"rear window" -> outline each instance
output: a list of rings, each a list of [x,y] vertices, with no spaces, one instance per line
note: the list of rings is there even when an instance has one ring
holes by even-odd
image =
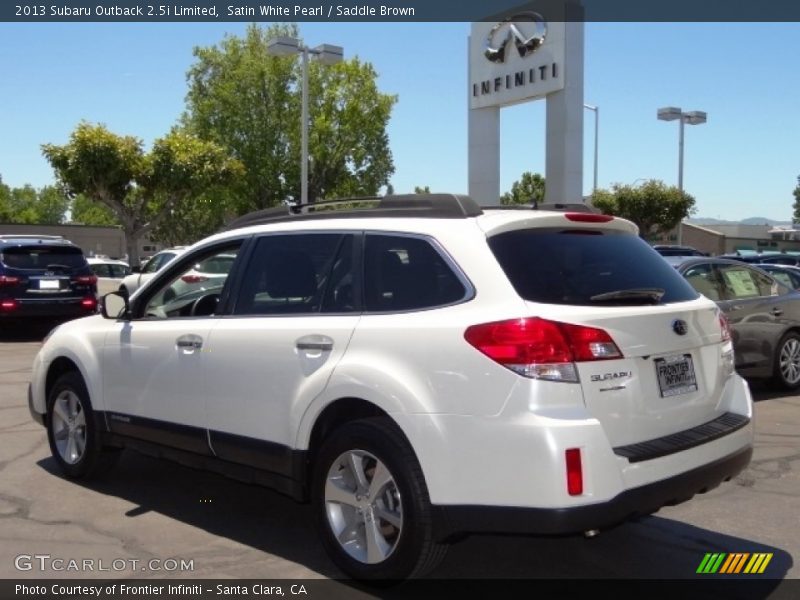
[[[0,259],[8,268],[35,270],[54,270],[86,267],[87,263],[80,248],[73,247],[37,245],[35,246],[10,247],[3,250]]]
[[[681,302],[697,298],[698,294],[661,256],[639,237],[622,233],[594,230],[571,230],[538,229],[513,231],[497,235],[489,239],[489,246],[519,295],[526,300],[545,303],[594,306]]]

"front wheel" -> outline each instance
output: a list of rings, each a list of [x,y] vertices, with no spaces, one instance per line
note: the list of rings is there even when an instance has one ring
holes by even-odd
[[[119,449],[103,447],[100,434],[96,427],[94,416],[85,384],[80,374],[76,372],[67,372],[58,379],[48,394],[46,422],[48,438],[52,454],[61,470],[70,478],[88,478],[101,474],[113,466],[120,453]]]
[[[444,556],[447,546],[433,539],[432,511],[423,475],[417,459],[407,440],[388,418],[374,418],[352,422],[335,431],[321,448],[313,469],[312,498],[314,514],[324,547],[340,569],[352,578],[374,580],[395,580],[420,576],[434,568]]]
[[[800,336],[795,332],[789,332],[782,338],[777,346],[773,380],[777,385],[785,389],[797,389],[800,385]]]

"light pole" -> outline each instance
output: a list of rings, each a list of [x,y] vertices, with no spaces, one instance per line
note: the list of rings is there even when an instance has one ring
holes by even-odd
[[[657,110],[657,119],[667,121],[679,120],[679,156],[678,187],[680,192],[683,192],[683,173],[684,151],[684,124],[697,125],[702,124],[707,122],[707,113],[702,111],[695,111],[683,112],[681,108],[677,107],[664,107]],[[678,245],[682,244],[683,227],[682,229],[682,219],[678,226]]]
[[[301,204],[308,204],[308,162],[309,158],[308,143],[308,67],[309,55],[315,56],[320,63],[326,65],[333,65],[343,60],[343,47],[325,44],[311,48],[302,44],[299,39],[290,37],[281,36],[268,40],[267,45],[267,53],[274,56],[287,56],[300,53],[302,62],[301,103]]]
[[[595,105],[584,104],[584,108],[594,112],[595,119],[594,120],[594,154],[593,177],[593,198],[596,193],[598,188],[598,159],[599,111],[599,107]]]

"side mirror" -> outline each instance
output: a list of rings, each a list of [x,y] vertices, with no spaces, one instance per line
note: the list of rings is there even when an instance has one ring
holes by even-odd
[[[105,319],[118,319],[127,317],[130,309],[127,296],[119,292],[112,292],[102,296],[101,309],[101,313]]]

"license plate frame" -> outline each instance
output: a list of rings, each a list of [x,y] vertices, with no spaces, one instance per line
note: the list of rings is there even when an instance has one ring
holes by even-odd
[[[660,395],[663,399],[696,392],[698,388],[692,356],[688,353],[685,353],[656,358],[654,362]]]
[[[60,289],[60,279],[39,279],[39,290],[45,290],[54,291]]]

